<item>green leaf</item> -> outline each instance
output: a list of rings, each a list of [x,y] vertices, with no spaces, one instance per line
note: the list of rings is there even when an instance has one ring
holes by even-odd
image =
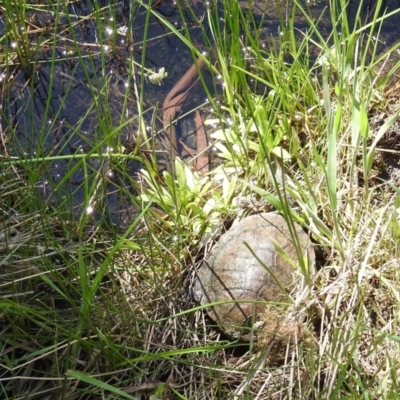
[[[81,381],[100,388],[104,390],[107,390],[119,396],[121,396],[127,399],[133,400],[137,400],[137,398],[128,394],[121,390],[115,387],[97,379],[89,376],[77,371],[72,370],[68,370],[67,373],[68,376],[75,378]]]
[[[175,167],[177,180],[179,189],[184,191],[187,187],[186,177],[184,165],[182,161],[177,157],[175,160]]]
[[[360,117],[359,123],[360,127],[360,133],[363,138],[368,138],[369,136],[369,124],[367,112],[364,105],[362,104],[360,104],[360,113],[359,117]]]
[[[288,151],[287,151],[283,148],[279,146],[272,148],[272,153],[274,154],[285,162],[291,159],[291,156]]]

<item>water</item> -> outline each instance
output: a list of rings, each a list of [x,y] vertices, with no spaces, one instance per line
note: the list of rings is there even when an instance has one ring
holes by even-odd
[[[94,3],[83,0],[69,4],[57,21],[57,41],[53,39],[55,21],[50,9],[28,13],[26,18],[31,22],[23,28],[38,31],[29,35],[30,42],[35,44],[38,56],[31,70],[24,70],[11,64],[1,70],[0,81],[2,88],[2,136],[6,146],[3,150],[12,156],[35,161],[19,165],[20,172],[30,176],[50,210],[67,213],[69,218],[93,211],[98,219],[105,217],[113,224],[120,224],[121,209],[132,213],[130,197],[118,195],[120,186],[131,187],[130,193],[135,194],[135,183],[143,154],[139,154],[136,160],[127,161],[122,169],[109,157],[91,157],[82,162],[82,155],[90,153],[127,153],[135,148],[135,142],[140,128],[138,102],[134,88],[134,79],[139,90],[144,92],[142,108],[150,110],[144,114],[148,134],[158,135],[162,130],[160,107],[165,96],[193,62],[192,56],[180,39],[170,33],[160,20],[133,1],[110,2],[105,0]],[[205,15],[205,2],[193,1],[191,7],[183,7],[181,15],[172,1],[162,1],[153,11],[176,27],[186,25],[192,39],[200,49],[207,49],[199,22]],[[275,5],[268,6],[267,17],[264,12],[265,1],[255,0],[250,10],[247,2],[240,2],[245,13],[253,13],[256,21],[263,26],[261,40],[270,40],[271,35],[277,35],[283,25]],[[322,17],[318,29],[326,38],[331,30],[325,1],[305,4],[316,18]],[[398,40],[400,33],[396,28],[400,17],[395,16],[385,22],[381,33],[382,47],[391,45]],[[153,85],[143,75],[164,67],[168,74],[161,85]],[[7,16],[3,14],[0,26],[0,34],[6,38],[6,45],[12,50],[16,43],[7,32]],[[300,12],[295,23],[299,32],[306,32],[308,25],[305,17]],[[352,20],[359,3],[352,1],[349,14]],[[366,0],[363,18],[367,19],[372,5]],[[397,1],[387,1],[388,12],[398,7]],[[202,92],[190,96],[197,102],[205,98]],[[134,78],[129,58],[136,62]],[[136,66],[144,64],[147,72]],[[149,30],[144,28],[149,17]],[[76,59],[78,50],[82,61]],[[74,41],[79,43],[79,49],[75,48]],[[206,37],[210,38],[209,32],[205,29]],[[221,14],[221,21],[228,17]],[[13,129],[18,135],[10,135]],[[48,33],[42,30],[48,26]],[[74,29],[67,29],[72,24]]]

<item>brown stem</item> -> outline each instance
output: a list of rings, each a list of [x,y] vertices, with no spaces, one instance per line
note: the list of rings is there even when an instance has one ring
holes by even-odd
[[[190,90],[196,82],[198,77],[196,72],[203,67],[204,63],[203,59],[199,57],[170,91],[165,98],[163,105],[163,127],[169,138],[171,148],[170,151],[172,158],[179,154],[178,140],[175,127],[172,123],[176,118],[177,114],[182,110],[182,106],[186,99]]]

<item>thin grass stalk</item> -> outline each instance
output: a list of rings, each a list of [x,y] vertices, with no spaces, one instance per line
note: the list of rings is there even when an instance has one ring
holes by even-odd
[[[26,31],[26,15],[27,5],[26,0],[15,2],[9,0],[5,0],[5,4],[7,23],[7,27],[9,27],[10,36],[13,40],[20,65],[27,70],[29,69],[31,53],[29,40]]]

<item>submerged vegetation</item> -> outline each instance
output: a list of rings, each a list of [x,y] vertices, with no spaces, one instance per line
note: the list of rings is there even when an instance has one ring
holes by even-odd
[[[322,1],[309,7],[304,1],[243,3],[230,0],[204,4],[196,1],[125,1],[117,2],[0,0],[0,84],[1,88],[0,175],[0,391],[4,399],[153,398],[336,399],[398,399],[400,379],[400,340],[399,313],[400,261],[399,122],[397,44],[384,45],[383,27],[400,17],[396,10],[385,12],[385,2],[375,0],[366,19],[364,5],[342,0]],[[307,337],[275,342],[275,347],[229,340],[190,295],[196,268],[220,235],[237,216],[274,210],[304,226],[315,244],[317,266],[311,270],[301,262],[302,289],[292,295],[292,311],[303,318]],[[188,141],[176,158],[167,151],[159,104],[172,86],[199,56],[207,66],[198,72],[203,92],[194,90],[184,113],[201,110],[209,139],[210,172],[197,171],[192,161],[199,156]]]

